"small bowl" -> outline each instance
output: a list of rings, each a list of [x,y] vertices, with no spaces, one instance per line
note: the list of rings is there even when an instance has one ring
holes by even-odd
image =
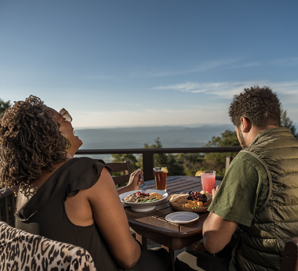
[[[122,202],[123,206],[130,206],[133,211],[138,212],[146,212],[151,211],[155,209],[156,205],[162,202],[167,200],[168,194],[165,190],[149,189],[144,190],[137,190],[126,192],[122,194],[119,195],[120,201]],[[127,196],[137,192],[139,192],[150,193],[156,192],[162,195],[163,195],[163,199],[158,200],[150,202],[139,203],[125,202],[122,200]]]

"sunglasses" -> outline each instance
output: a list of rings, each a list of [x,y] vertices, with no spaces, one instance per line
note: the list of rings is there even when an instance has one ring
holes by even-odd
[[[62,117],[63,117],[65,121],[72,122],[72,118],[71,116],[65,108],[62,108],[59,113],[60,113]]]

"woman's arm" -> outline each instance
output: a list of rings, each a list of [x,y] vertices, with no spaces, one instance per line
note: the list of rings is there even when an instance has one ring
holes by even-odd
[[[142,170],[140,169],[137,170],[131,173],[129,181],[127,185],[123,187],[117,188],[118,194],[120,194],[131,191],[136,190],[138,190],[140,185],[142,184],[141,174],[143,174]]]
[[[130,232],[127,218],[123,207],[121,203],[114,183],[107,169],[103,168],[100,178],[87,192],[88,192],[87,196],[93,212],[95,222],[106,241],[117,263],[124,268],[130,268],[135,265],[140,257],[141,251],[140,246],[132,236]]]

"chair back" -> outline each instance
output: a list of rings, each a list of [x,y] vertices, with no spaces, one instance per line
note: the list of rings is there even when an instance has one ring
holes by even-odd
[[[51,240],[41,236],[28,233],[10,226],[7,223],[0,221],[0,271],[15,270],[21,271],[30,270],[50,270],[61,271],[65,270],[74,271],[96,271],[93,259],[87,250],[70,244]]]
[[[298,256],[297,258],[298,252],[298,237],[294,237],[292,238],[286,242],[283,256],[282,261],[281,267],[281,271],[298,271]]]
[[[131,166],[130,161],[127,160],[122,163],[106,163],[106,164],[112,171],[112,173],[118,173],[120,174],[116,176],[114,176],[115,174],[112,175],[112,177],[116,185],[122,185],[128,182],[131,172]],[[121,174],[120,172],[124,173],[124,175],[120,175]]]
[[[16,198],[13,191],[9,189],[0,189],[0,221],[3,221],[10,225],[15,226],[15,219],[14,215],[16,206]]]

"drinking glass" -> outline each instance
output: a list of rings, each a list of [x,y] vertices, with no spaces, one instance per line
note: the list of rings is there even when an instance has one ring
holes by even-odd
[[[211,195],[212,194],[212,190],[215,186],[215,183],[216,171],[206,171],[202,174],[201,175],[201,180],[202,188],[204,191],[208,191]]]
[[[161,168],[166,169],[165,167],[154,167],[153,170],[155,180],[156,188],[156,189],[161,190],[166,190],[167,173],[161,170],[163,169]]]

